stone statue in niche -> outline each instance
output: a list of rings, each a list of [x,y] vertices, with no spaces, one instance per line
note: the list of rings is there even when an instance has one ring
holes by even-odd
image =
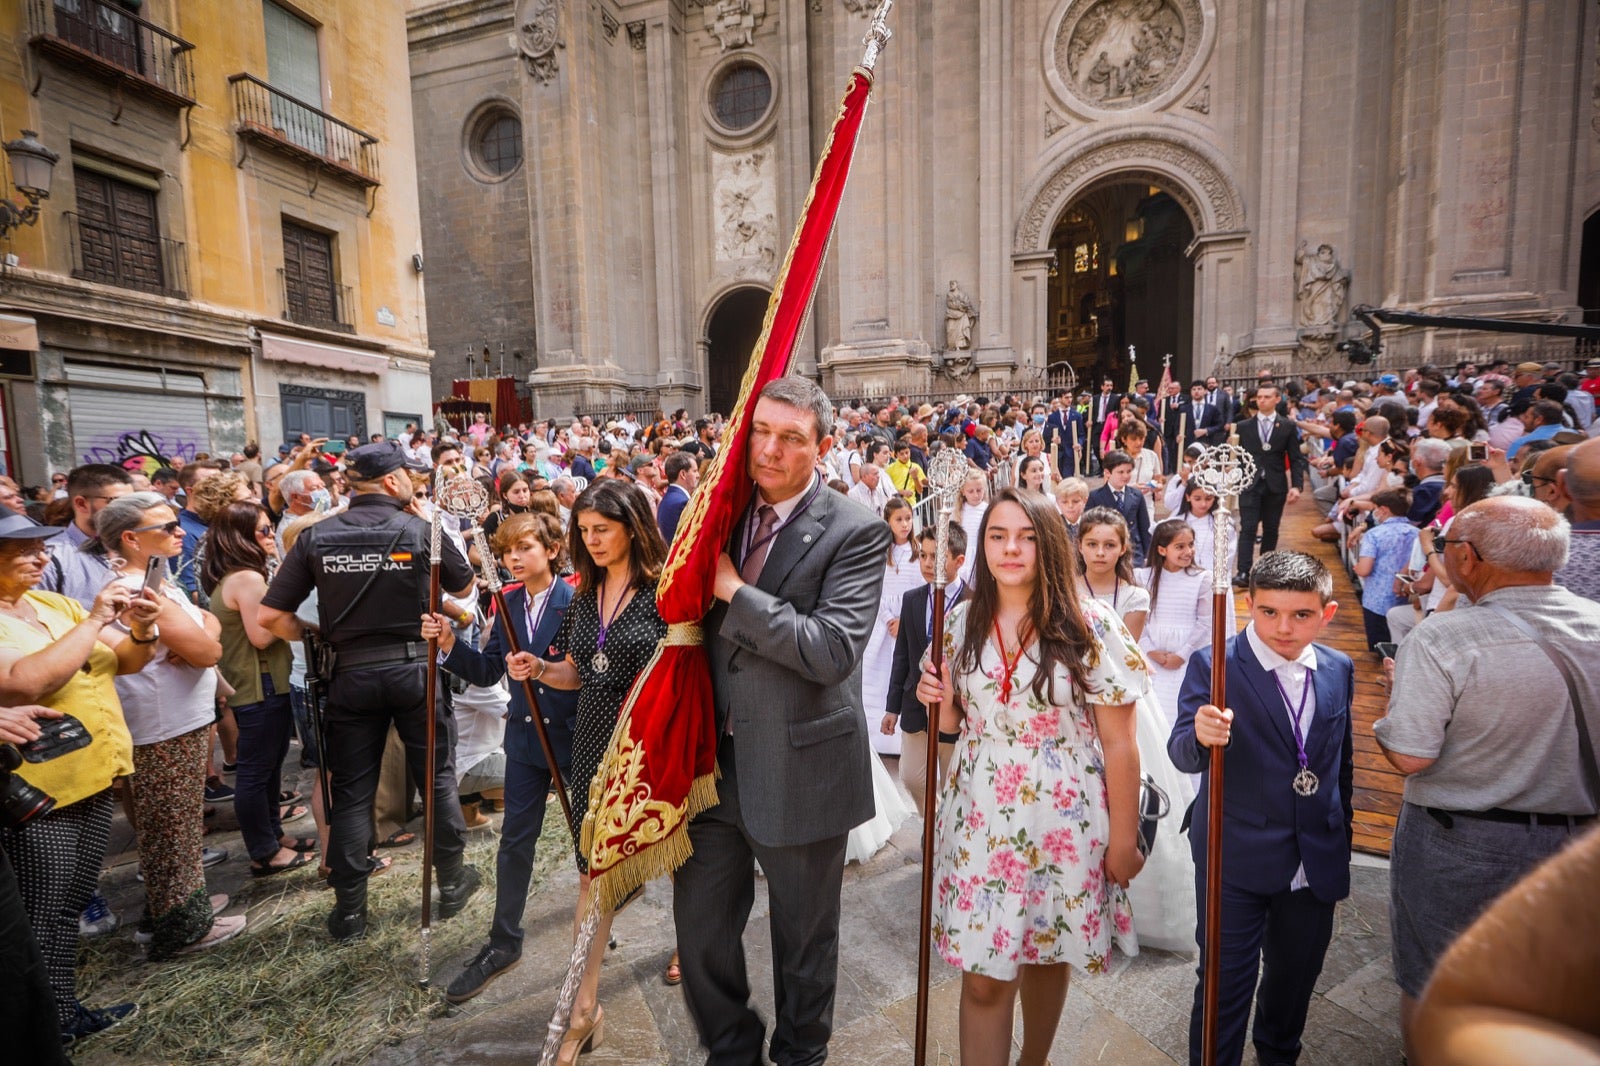
[[[965,351],[971,348],[972,333],[978,314],[975,306],[958,286],[956,281],[950,280],[945,300],[945,348],[947,352]]]
[[[706,28],[719,42],[723,52],[740,47],[750,47],[753,43],[754,31],[764,11],[764,0],[717,0],[703,7],[703,17]]]
[[[1303,329],[1326,327],[1336,330],[1343,320],[1350,279],[1349,271],[1341,266],[1334,248],[1326,243],[1319,244],[1314,253],[1309,250],[1309,242],[1302,240],[1295,254],[1296,276],[1297,324]]]
[[[1075,91],[1093,105],[1125,108],[1142,102],[1166,87],[1176,74],[1184,49],[1186,30],[1182,17],[1169,0],[1102,0],[1088,9],[1066,35],[1065,66]]]

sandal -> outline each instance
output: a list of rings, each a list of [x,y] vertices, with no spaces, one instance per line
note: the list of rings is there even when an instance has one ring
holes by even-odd
[[[401,830],[392,834],[376,845],[381,848],[395,848],[404,847],[414,843],[417,839],[417,835],[413,831]]]
[[[286,789],[279,792],[278,803],[284,806],[295,804],[304,798],[303,794],[296,790]]]
[[[310,813],[309,809],[306,805],[295,804],[283,808],[280,812],[280,823],[289,823],[302,819]]]
[[[262,878],[297,869],[310,864],[315,861],[312,855],[300,852],[291,862],[280,864],[260,864],[252,863],[250,869],[252,878]]]
[[[316,851],[318,844],[318,838],[313,837],[294,837],[290,843],[280,842],[280,846],[298,853],[308,853]]]
[[[674,951],[670,961],[663,974],[663,982],[669,986],[676,986],[681,983],[682,975],[678,953]]]
[[[391,868],[393,864],[393,857],[385,856],[378,856],[374,855],[375,864],[368,876],[375,876],[384,872]]]

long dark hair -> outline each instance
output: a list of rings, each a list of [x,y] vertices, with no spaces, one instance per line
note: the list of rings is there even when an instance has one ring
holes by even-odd
[[[254,501],[237,501],[228,504],[214,516],[205,538],[200,577],[203,590],[210,596],[225,576],[235,571],[248,570],[267,576],[268,556],[258,542],[255,531],[258,518],[267,513],[262,505]]]
[[[1149,611],[1154,612],[1158,596],[1158,589],[1165,566],[1159,550],[1169,546],[1185,532],[1193,534],[1193,528],[1182,518],[1175,517],[1166,519],[1157,525],[1152,533],[1151,547],[1148,556],[1150,575],[1148,589],[1150,600]],[[1199,573],[1201,569],[1192,564],[1185,571],[1190,574]]]
[[[658,578],[666,556],[666,549],[647,498],[641,489],[631,483],[609,477],[595,479],[574,502],[568,534],[568,547],[582,592],[597,589],[605,573],[594,562],[583,542],[578,517],[585,512],[592,512],[626,528],[630,541],[630,563],[633,583],[653,582]]]
[[[1080,518],[1078,525],[1078,536],[1080,544],[1079,557],[1080,573],[1086,573],[1086,561],[1081,549],[1081,541],[1094,526],[1107,526],[1116,530],[1125,548],[1116,563],[1116,575],[1124,584],[1134,584],[1133,567],[1133,551],[1130,531],[1126,520],[1121,513],[1111,508],[1101,506],[1089,509]]]
[[[1185,484],[1184,490],[1179,507],[1175,513],[1179,516],[1186,516],[1192,513],[1192,506],[1189,496],[1197,490],[1202,491],[1213,497],[1213,510],[1208,512],[1206,517],[1211,517],[1215,515],[1216,495],[1196,477],[1191,477]]]
[[[1080,591],[1073,573],[1074,550],[1052,501],[1046,497],[1008,487],[999,491],[985,512],[976,546],[968,548],[976,554],[963,641],[956,655],[952,670],[961,673],[978,672],[982,653],[994,627],[998,606],[998,589],[987,563],[985,550],[989,521],[997,507],[1008,502],[1019,506],[1033,527],[1036,546],[1035,584],[1030,597],[1028,616],[1019,637],[1024,645],[1035,636],[1038,642],[1038,666],[1030,688],[1036,697],[1058,706],[1053,680],[1057,666],[1066,667],[1077,690],[1090,691],[1088,670],[1097,645],[1079,602]]]

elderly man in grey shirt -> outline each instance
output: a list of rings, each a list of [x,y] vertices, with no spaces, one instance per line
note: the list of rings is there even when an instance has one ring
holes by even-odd
[[[1453,940],[1504,890],[1595,822],[1600,803],[1600,779],[1590,738],[1600,736],[1600,677],[1593,668],[1600,637],[1600,605],[1553,584],[1552,576],[1568,559],[1568,523],[1549,506],[1527,497],[1496,497],[1471,505],[1456,516],[1447,537],[1435,538],[1433,554],[1471,605],[1435,613],[1420,623],[1398,651],[1388,716],[1374,726],[1385,756],[1407,779],[1393,846],[1391,877],[1392,957],[1402,996],[1402,1030],[1408,1036],[1415,1005],[1434,965]]]

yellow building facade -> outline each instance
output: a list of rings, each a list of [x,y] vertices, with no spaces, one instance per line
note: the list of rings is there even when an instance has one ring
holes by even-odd
[[[152,468],[174,458],[229,454],[256,440],[266,455],[300,434],[365,440],[427,415],[431,397],[405,20],[399,0],[13,0],[0,6],[0,140],[12,141],[28,130],[60,157],[36,224],[15,226],[0,247],[0,374],[7,470],[27,485],[88,460]],[[8,172],[4,195],[23,205]]]

